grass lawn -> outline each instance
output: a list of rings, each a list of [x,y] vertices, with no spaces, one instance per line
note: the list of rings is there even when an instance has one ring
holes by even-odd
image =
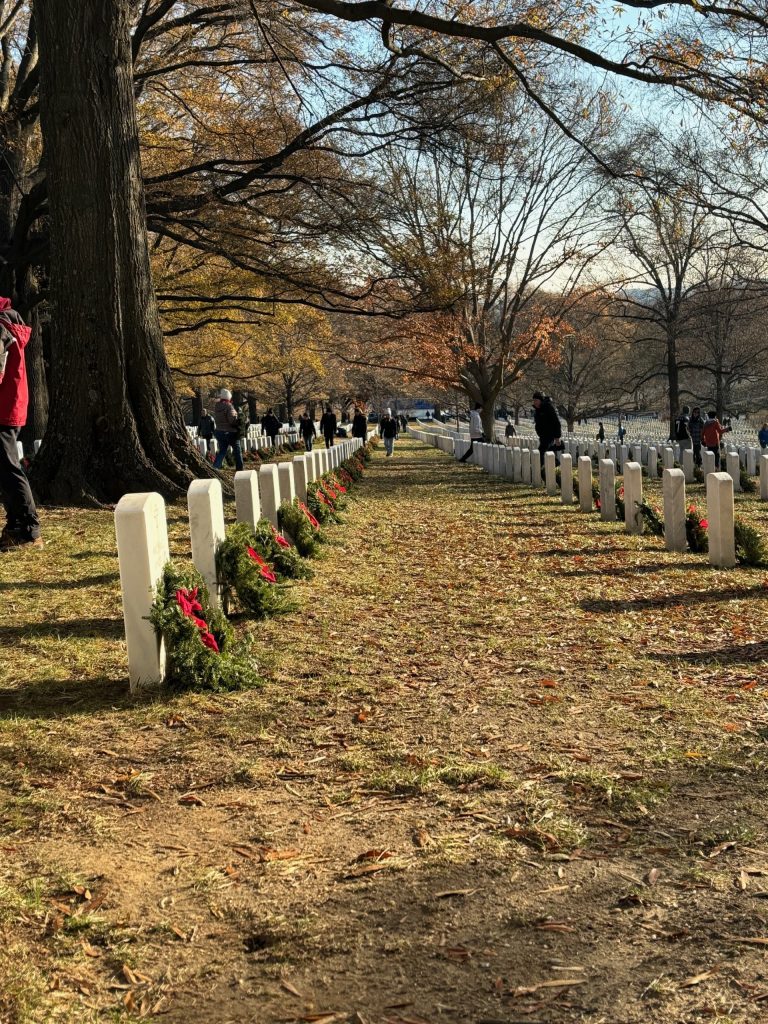
[[[378,450],[311,578],[294,586],[299,611],[251,626],[264,681],[260,689],[234,694],[128,695],[112,514],[104,511],[46,510],[46,551],[23,551],[0,558],[0,1023],[108,1022],[155,1017],[166,1022],[364,1024],[711,1024],[768,1021],[767,610],[768,570],[711,570],[705,556],[667,554],[658,537],[634,537],[539,492],[461,466],[434,449],[401,439],[391,460]],[[185,507],[169,507],[172,555],[189,558]],[[741,495],[738,510],[768,537],[768,505]],[[660,505],[659,483],[646,485]]]

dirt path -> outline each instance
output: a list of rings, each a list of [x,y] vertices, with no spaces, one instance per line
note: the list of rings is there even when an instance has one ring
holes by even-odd
[[[768,1020],[768,839],[765,822],[765,581],[759,572],[712,572],[699,557],[667,555],[655,539],[625,537],[618,529],[406,441],[389,461],[378,454],[313,580],[299,585],[300,615],[253,627],[263,649],[266,685],[256,692],[224,697],[187,695],[167,701],[115,701],[114,668],[92,664],[93,693],[83,672],[73,706],[30,704],[19,679],[5,691],[1,745],[9,783],[0,811],[0,926],[1,1021],[110,1021],[141,1014],[180,1024],[301,1021],[377,1024],[571,1024],[679,1024]],[[53,661],[66,623],[35,649]],[[90,612],[114,622],[114,581],[105,605]],[[95,542],[93,572],[111,555]],[[110,625],[102,642],[116,647]]]

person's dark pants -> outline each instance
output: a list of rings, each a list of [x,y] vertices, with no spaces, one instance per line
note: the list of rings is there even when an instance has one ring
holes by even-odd
[[[694,463],[697,467],[702,465],[702,446],[701,442],[693,441],[693,453]]]
[[[720,468],[720,445],[716,446],[707,446],[707,450],[713,453],[715,457],[715,468],[717,472]]]
[[[34,540],[40,536],[40,524],[28,480],[19,462],[17,440],[20,428],[8,426],[0,426],[0,491],[7,516],[7,528],[22,538]]]
[[[475,442],[480,443],[484,443],[485,441],[484,435],[478,438],[470,438],[470,445],[466,453],[462,457],[458,462],[466,462],[471,456],[473,452]]]
[[[312,451],[313,447],[313,436],[305,436],[304,439],[305,446],[305,450],[308,452]]]
[[[242,471],[244,467],[240,445],[240,439],[238,433],[216,430],[215,435],[219,449],[214,464],[214,469],[221,469],[228,450],[231,446],[235,462],[236,470]]]
[[[332,448],[334,445],[334,435],[324,435],[325,447],[328,448]]]

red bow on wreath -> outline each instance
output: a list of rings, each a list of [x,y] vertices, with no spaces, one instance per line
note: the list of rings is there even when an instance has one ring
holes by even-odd
[[[208,629],[207,623],[195,613],[202,612],[202,607],[198,599],[198,587],[192,590],[178,589],[175,594],[176,601],[185,616],[193,621],[200,631],[201,642],[208,648],[216,653],[220,653],[218,644],[214,636]]]
[[[247,552],[249,556],[260,568],[260,575],[266,580],[271,583],[275,583],[277,579],[275,574],[269,567],[261,555],[251,547],[248,547]]]

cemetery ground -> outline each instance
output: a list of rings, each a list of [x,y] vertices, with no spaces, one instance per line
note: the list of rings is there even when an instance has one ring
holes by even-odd
[[[376,453],[312,579],[295,585],[298,610],[289,617],[237,625],[256,637],[264,683],[251,692],[128,696],[113,521],[109,511],[47,510],[45,552],[22,552],[0,559],[3,643],[0,724],[0,1019],[5,1024],[131,1020],[352,1024],[562,1024],[682,1024],[768,1021],[768,832],[765,804],[768,729],[765,627],[768,573],[758,570],[712,570],[704,556],[667,554],[659,538],[633,535],[534,490],[483,474],[417,442],[399,441],[393,460]],[[172,557],[189,558],[186,509],[169,507]],[[768,533],[768,509],[741,495],[738,510]]]

